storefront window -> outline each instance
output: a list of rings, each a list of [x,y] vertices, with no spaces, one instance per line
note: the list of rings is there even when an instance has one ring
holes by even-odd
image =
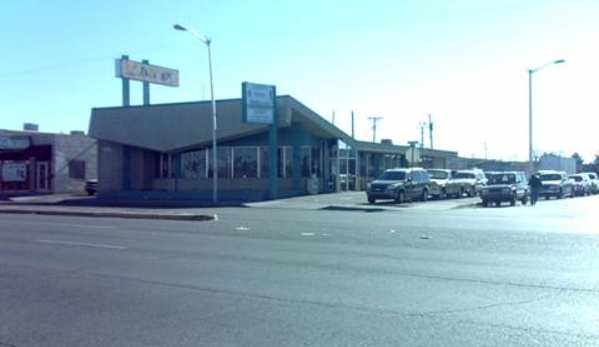
[[[221,148],[217,148],[217,163],[218,177],[224,178],[228,178],[232,177],[232,152],[230,147],[223,147]]]
[[[309,147],[302,147],[301,150],[301,157],[300,161],[301,165],[301,176],[304,177],[310,177],[311,173],[311,148]]]
[[[217,163],[218,177],[225,178],[232,178],[232,162],[233,164],[232,155],[232,147],[217,147]],[[208,163],[208,177],[212,177],[212,154],[211,150],[208,150],[209,154]]]
[[[206,172],[207,174],[206,165],[206,158],[207,150],[200,150],[196,151],[182,153],[181,160],[182,178],[206,178]]]
[[[30,189],[28,182],[29,178],[29,174],[28,163],[24,161],[3,161],[5,162],[0,161],[0,176],[1,190],[25,190]]]
[[[266,178],[269,177],[269,148],[267,147],[260,147],[260,177]]]
[[[279,147],[279,177],[292,177],[292,164],[293,160],[292,153],[292,147]]]
[[[68,166],[69,172],[69,178],[74,179],[85,179],[85,161],[79,160],[70,160]]]
[[[320,166],[321,161],[320,160],[320,149],[316,148],[312,148],[311,151],[311,163],[312,161],[311,169],[311,173],[314,174],[319,177],[321,176],[320,169],[321,164]]]
[[[258,151],[256,147],[236,147],[233,149],[234,169],[234,178],[239,178],[258,177]]]

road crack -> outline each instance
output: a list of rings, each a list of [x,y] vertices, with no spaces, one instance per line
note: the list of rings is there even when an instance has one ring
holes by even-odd
[[[535,302],[541,301],[556,296],[560,293],[553,293],[539,296],[531,299],[514,301],[506,301],[471,307],[465,308],[448,309],[444,310],[432,311],[425,312],[412,314],[413,316],[432,317],[450,314],[476,311],[489,309],[498,307],[507,306],[505,307],[513,306],[517,306],[529,304]]]

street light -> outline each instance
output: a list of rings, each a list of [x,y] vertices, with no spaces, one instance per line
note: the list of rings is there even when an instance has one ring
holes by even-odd
[[[212,171],[213,173],[213,190],[212,199],[215,204],[218,200],[218,182],[217,159],[217,149],[216,132],[217,126],[216,109],[216,105],[214,96],[213,79],[211,57],[211,38],[200,34],[194,30],[180,24],[175,24],[173,29],[184,31],[186,31],[206,45],[208,50],[208,57],[209,71],[210,85],[212,108],[212,137],[213,159]]]
[[[561,59],[549,62],[535,69],[528,69],[529,99],[529,162],[528,164],[529,174],[532,174],[534,170],[533,159],[533,150],[532,127],[533,129],[532,122],[532,75],[536,72],[548,66],[556,64],[560,64],[565,63],[565,59]]]

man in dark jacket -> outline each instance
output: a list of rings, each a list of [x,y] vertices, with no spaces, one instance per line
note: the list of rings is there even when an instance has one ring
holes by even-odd
[[[539,175],[537,174],[533,174],[530,179],[529,182],[530,189],[531,195],[531,205],[535,205],[538,200],[540,191],[542,186],[542,182]]]

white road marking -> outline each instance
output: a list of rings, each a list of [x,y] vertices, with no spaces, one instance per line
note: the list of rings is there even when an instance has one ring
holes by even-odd
[[[316,234],[314,233],[309,232],[305,232],[300,234],[303,236],[313,236]]]
[[[123,250],[128,248],[124,246],[102,244],[90,243],[70,241],[60,240],[52,240],[40,239],[36,239],[35,242],[51,244],[56,244],[76,246],[90,247],[99,248],[114,249]]]
[[[245,231],[250,230],[250,228],[242,226],[238,226],[240,227],[236,227],[236,230],[241,231]]]

